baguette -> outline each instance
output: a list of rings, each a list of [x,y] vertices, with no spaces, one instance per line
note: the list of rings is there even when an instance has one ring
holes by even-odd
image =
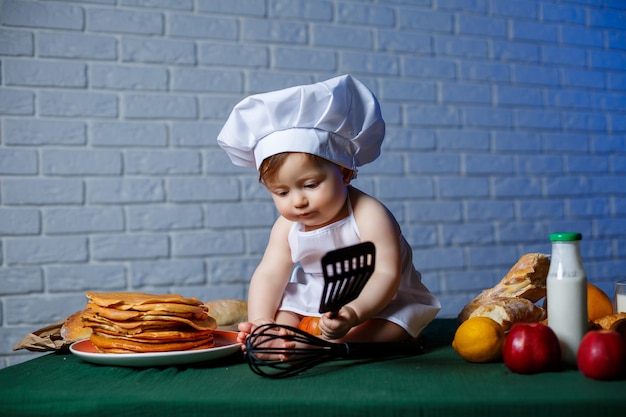
[[[509,330],[514,323],[527,323],[541,321],[545,316],[545,310],[527,299],[518,297],[511,298],[505,297],[496,297],[479,306],[470,314],[468,318],[477,317],[488,317],[500,324],[505,331]]]
[[[532,316],[536,315],[538,311],[535,307],[540,308],[532,304],[546,296],[546,280],[550,264],[550,259],[548,255],[540,253],[529,253],[522,256],[518,260],[504,277],[493,287],[483,291],[463,308],[457,317],[460,324],[469,318],[475,310],[485,305],[501,302],[506,298],[517,298],[526,299],[532,303],[521,302],[516,308],[521,308],[522,304],[528,306],[528,316]],[[516,313],[512,316],[519,316],[521,313]],[[534,307],[529,307],[531,303]]]

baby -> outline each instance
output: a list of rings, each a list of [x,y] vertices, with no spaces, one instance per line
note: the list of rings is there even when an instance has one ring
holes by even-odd
[[[243,343],[250,333],[261,324],[273,322],[297,327],[303,316],[321,316],[319,326],[323,338],[334,341],[377,342],[403,341],[416,338],[441,308],[439,301],[425,287],[412,262],[412,249],[403,236],[396,220],[389,210],[378,200],[350,185],[361,165],[371,162],[378,157],[385,133],[385,126],[377,99],[365,85],[348,74],[322,82],[251,96],[236,105],[218,137],[218,143],[227,153],[234,164],[258,169],[260,181],[268,190],[280,215],[273,225],[265,253],[251,279],[248,298],[248,321],[239,325],[238,341]],[[376,250],[374,272],[359,296],[338,311],[322,315],[318,313],[324,282],[321,263],[321,257],[329,251],[366,241],[374,242]]]

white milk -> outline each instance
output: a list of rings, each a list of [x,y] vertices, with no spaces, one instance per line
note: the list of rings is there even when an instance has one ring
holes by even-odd
[[[626,312],[626,294],[617,294],[616,297],[616,313],[625,312]]]
[[[576,366],[576,358],[579,345],[588,328],[587,301],[587,281],[579,251],[579,243],[582,236],[578,233],[554,233],[549,236],[552,243],[552,252],[550,268],[547,279],[548,321],[549,326],[555,332],[560,343],[562,363],[572,366]]]
[[[586,277],[584,275],[576,277],[570,277],[566,279],[548,279],[547,283],[548,305],[548,322],[549,326],[556,334],[560,343],[562,361],[570,365],[575,365],[578,348],[580,342],[587,331],[588,327]]]

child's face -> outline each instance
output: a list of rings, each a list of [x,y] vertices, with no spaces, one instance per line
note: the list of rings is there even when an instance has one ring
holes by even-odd
[[[271,195],[278,210],[282,216],[291,221],[302,223],[306,230],[314,230],[344,218],[348,215],[348,209],[346,204],[348,180],[345,180],[341,169],[336,165],[330,162],[317,163],[302,153],[291,153],[285,160],[273,179],[265,184]]]

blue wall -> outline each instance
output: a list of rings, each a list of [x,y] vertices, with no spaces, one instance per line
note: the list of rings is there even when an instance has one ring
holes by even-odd
[[[554,231],[570,230],[583,232],[582,252],[589,279],[610,293],[615,280],[626,277],[626,4],[621,0],[381,0],[377,1],[223,0],[152,0],[30,1],[2,0],[0,12],[0,367],[33,357],[10,349],[25,334],[84,307],[86,290],[176,292],[206,300],[228,297],[245,298],[248,279],[260,258],[276,212],[253,172],[232,166],[214,140],[233,105],[247,95],[351,73],[367,84],[378,96],[389,128],[381,159],[361,170],[356,185],[378,197],[395,213],[413,247],[415,263],[427,284],[443,301],[442,317],[454,317],[474,295],[498,281],[524,252],[549,251],[548,234]]]

